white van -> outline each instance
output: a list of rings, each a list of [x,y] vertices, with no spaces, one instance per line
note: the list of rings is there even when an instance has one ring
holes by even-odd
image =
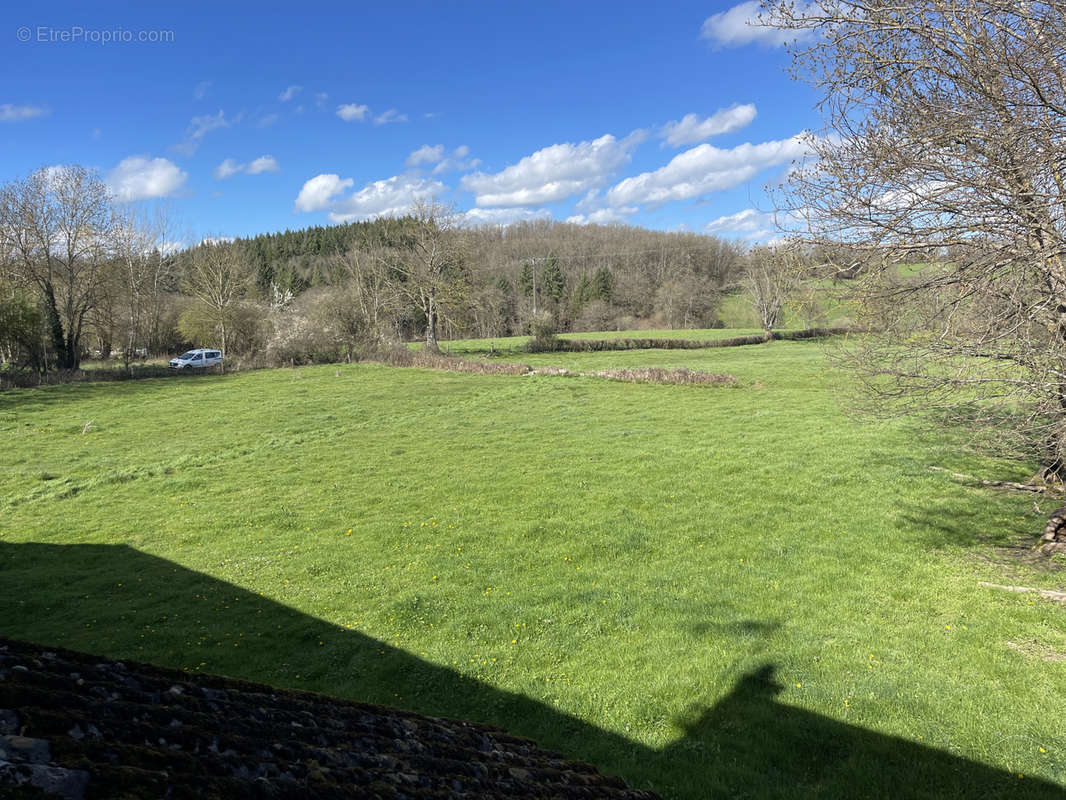
[[[188,351],[175,358],[170,360],[169,365],[170,369],[192,369],[212,367],[222,363],[222,355],[220,350],[202,348]]]

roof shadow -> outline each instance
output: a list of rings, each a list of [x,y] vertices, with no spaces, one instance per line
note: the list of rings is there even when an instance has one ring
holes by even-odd
[[[780,703],[772,663],[742,677],[731,692],[710,708],[693,710],[683,736],[663,750],[653,750],[519,694],[506,691],[424,660],[363,634],[325,622],[234,585],[122,545],[0,543],[0,592],[7,610],[0,617],[0,635],[51,645],[178,668],[203,667],[205,671],[266,683],[319,691],[359,701],[402,707],[425,714],[484,722],[535,740],[539,745],[596,765],[603,773],[622,776],[635,788],[656,790],[665,797],[808,798],[864,797],[919,798],[1066,798],[1063,787],[1015,775],[903,739],[887,736]],[[762,627],[750,620],[738,634]]]

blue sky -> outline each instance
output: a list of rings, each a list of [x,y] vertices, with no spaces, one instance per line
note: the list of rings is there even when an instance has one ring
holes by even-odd
[[[772,33],[745,27],[755,3],[724,3],[438,2],[381,4],[65,4],[7,13],[0,39],[8,77],[0,91],[0,181],[16,178],[44,165],[79,163],[96,168],[123,200],[164,203],[189,236],[238,236],[401,212],[416,197],[432,195],[456,205],[474,222],[500,223],[532,217],[631,224],[754,239],[771,237],[764,189],[806,152],[797,135],[818,125],[812,92],[786,76],[787,57]]]

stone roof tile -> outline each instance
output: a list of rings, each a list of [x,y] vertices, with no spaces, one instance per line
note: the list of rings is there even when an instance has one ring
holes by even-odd
[[[630,789],[621,779],[602,775],[592,766],[540,748],[533,742],[487,725],[419,715],[411,712],[216,676],[198,675],[0,638],[0,790],[75,798],[166,797],[177,798],[410,798],[595,798],[654,800],[655,793]]]

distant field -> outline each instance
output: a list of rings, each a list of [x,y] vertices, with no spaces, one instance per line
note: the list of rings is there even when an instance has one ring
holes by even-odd
[[[0,393],[0,635],[494,723],[669,797],[1061,797],[1066,778],[1066,617],[1060,604],[978,587],[979,580],[1062,589],[1062,573],[1031,565],[1007,548],[1032,546],[1051,506],[1025,495],[967,487],[927,466],[1020,480],[1032,465],[1005,465],[965,456],[949,438],[919,440],[906,421],[859,424],[839,406],[848,379],[827,365],[824,342],[780,342],[728,349],[523,355],[521,361],[583,368],[641,365],[685,366],[738,376],[734,387],[628,384],[572,377],[488,376],[362,364],[166,380],[70,385]]]
[[[781,328],[789,329],[819,326],[833,327],[853,321],[855,314],[853,303],[846,297],[854,284],[847,280],[818,279],[806,282],[798,297],[785,305],[782,314]],[[749,328],[760,324],[759,318],[747,296],[739,291],[724,296],[718,310],[719,319],[729,328]],[[943,265],[927,263],[896,264],[892,269],[900,277],[909,277],[933,270],[944,269]]]
[[[801,299],[786,304],[783,310],[780,329],[794,329],[821,326],[832,327],[852,319],[853,313],[849,304],[838,297],[847,289],[846,281],[834,285],[831,280],[820,280],[808,284]],[[719,319],[729,328],[749,328],[760,324],[759,317],[744,293],[733,293],[724,297],[718,311]]]
[[[637,330],[563,333],[558,336],[564,339],[607,339],[628,338],[645,339],[649,338],[672,339],[713,340],[763,332],[758,328],[743,328],[741,329],[690,329],[668,330]],[[441,351],[455,355],[501,353],[523,353],[528,337],[524,336],[515,336],[490,339],[471,339],[440,341]],[[422,343],[414,343],[412,347],[420,348]]]

